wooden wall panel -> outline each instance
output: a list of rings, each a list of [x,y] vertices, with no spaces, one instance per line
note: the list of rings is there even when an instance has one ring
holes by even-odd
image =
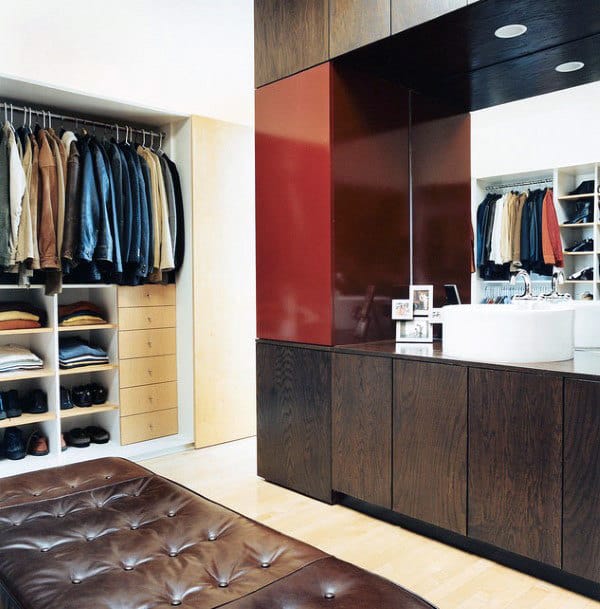
[[[328,0],[254,0],[255,38],[255,82],[258,87],[328,60],[328,43],[329,21]]]
[[[332,58],[391,35],[391,11],[390,0],[329,0],[330,22],[330,33],[329,56]]]

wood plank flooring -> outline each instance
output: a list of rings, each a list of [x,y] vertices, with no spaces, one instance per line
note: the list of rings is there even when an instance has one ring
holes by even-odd
[[[324,551],[385,577],[419,594],[442,609],[600,609],[600,603],[475,556],[340,506],[329,506],[266,482],[256,476],[256,444],[253,438],[146,461],[143,465],[245,515],[286,534],[316,546]]]

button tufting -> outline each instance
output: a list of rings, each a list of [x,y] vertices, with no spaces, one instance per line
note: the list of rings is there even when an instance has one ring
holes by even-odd
[[[58,513],[57,516],[57,518],[63,518],[65,517],[65,513]]]
[[[225,588],[229,586],[228,582],[222,581],[218,583],[218,586],[221,588]]]
[[[122,568],[126,571],[131,571],[133,570],[133,566],[129,565],[126,565]]]
[[[86,541],[90,542],[94,540],[95,538],[96,537],[88,536],[86,537]]]
[[[179,553],[175,551],[172,551],[168,553],[169,557],[176,557],[180,554]]]
[[[81,583],[81,579],[72,579],[72,584],[79,584]]]
[[[106,475],[105,478],[106,480],[110,480],[112,477],[112,475]]]
[[[176,514],[176,512],[172,510],[168,512],[167,516],[170,517],[174,517]]]
[[[260,568],[265,568],[265,569],[270,567],[271,566],[269,562],[262,562],[260,566],[262,567]]]
[[[137,530],[139,528],[138,525],[131,525],[130,529],[133,530]]]
[[[38,497],[42,494],[39,492],[34,492],[33,495],[34,497]]]
[[[324,598],[328,600],[331,600],[335,598],[335,594],[331,592],[327,592],[326,594],[325,592]]]
[[[214,541],[218,538],[217,537],[214,533],[209,533],[208,536],[208,540],[210,541]]]
[[[171,603],[172,606],[178,606],[182,604],[182,601],[180,600],[172,600]]]
[[[44,553],[49,551],[51,549],[48,547],[43,547],[42,549],[41,547],[41,552],[45,552]]]

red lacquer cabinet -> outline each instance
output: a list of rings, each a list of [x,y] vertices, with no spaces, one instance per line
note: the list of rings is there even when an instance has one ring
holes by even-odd
[[[339,64],[327,63],[256,90],[256,215],[257,259],[257,330],[258,338],[327,345],[391,338],[390,301],[398,286],[409,283],[408,124],[408,91],[402,87]]]

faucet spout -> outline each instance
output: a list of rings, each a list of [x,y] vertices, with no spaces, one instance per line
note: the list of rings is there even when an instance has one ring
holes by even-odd
[[[512,300],[533,300],[531,279],[529,274],[526,270],[522,269],[512,276],[510,281],[512,285],[516,285],[517,279],[520,278],[523,280],[524,286],[524,292],[520,295],[515,295]]]

